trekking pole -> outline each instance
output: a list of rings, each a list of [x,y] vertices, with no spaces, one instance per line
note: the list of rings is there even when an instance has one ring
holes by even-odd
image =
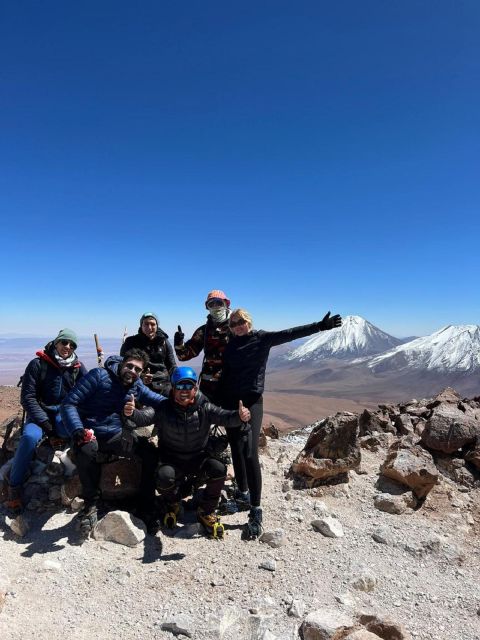
[[[122,344],[124,344],[127,337],[127,328],[125,325],[125,327],[122,339]]]
[[[102,347],[100,346],[97,334],[95,332],[94,336],[95,344],[96,345],[97,357],[98,366],[101,367],[103,366],[103,362],[104,354]]]

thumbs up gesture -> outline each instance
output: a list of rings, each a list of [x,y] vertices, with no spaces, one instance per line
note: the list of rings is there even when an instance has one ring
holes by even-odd
[[[153,374],[150,372],[150,368],[147,367],[145,372],[143,376],[143,382],[147,385],[148,385],[152,382],[153,378]]]
[[[244,407],[244,406],[241,400],[239,402],[238,413],[241,421],[244,422],[249,422],[251,417],[251,414],[248,408]]]
[[[184,333],[183,333],[180,325],[178,325],[178,329],[176,333],[175,331],[174,338],[174,346],[182,346],[184,341]]]
[[[133,395],[132,393],[127,401],[124,406],[124,415],[128,417],[132,416],[133,413],[135,409],[135,400]]]

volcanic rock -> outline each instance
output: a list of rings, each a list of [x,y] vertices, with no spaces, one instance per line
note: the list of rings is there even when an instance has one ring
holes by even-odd
[[[95,528],[94,533],[95,540],[106,540],[132,547],[144,540],[146,531],[144,523],[139,519],[126,512],[120,511],[111,511],[103,518],[99,522]]]
[[[423,444],[430,449],[447,453],[452,453],[462,448],[467,445],[472,445],[480,435],[480,421],[476,419],[474,410],[470,408],[468,413],[466,413],[453,404],[442,403],[435,408],[432,414],[426,423],[421,439]]]
[[[399,440],[391,445],[388,452],[387,458],[381,466],[380,470],[381,474],[410,488],[418,499],[425,498],[438,480],[438,471],[433,462],[432,455],[420,447],[413,445],[407,440]]]
[[[305,619],[300,628],[300,633],[303,640],[335,640],[340,637],[344,631],[353,626],[353,620],[345,614],[337,610],[325,608],[324,609],[311,612]]]

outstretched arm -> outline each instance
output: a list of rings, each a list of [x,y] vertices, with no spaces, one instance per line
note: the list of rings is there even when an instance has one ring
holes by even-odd
[[[271,346],[276,346],[282,344],[304,337],[311,335],[320,331],[330,330],[341,326],[342,320],[340,315],[330,316],[330,310],[320,322],[316,322],[311,324],[296,327],[276,332],[266,332],[270,340]]]
[[[243,406],[241,399],[239,402],[239,409],[231,411],[222,409],[219,407],[211,403],[207,403],[206,407],[206,411],[208,418],[212,424],[218,424],[228,428],[239,427],[250,420],[251,415],[249,409]]]

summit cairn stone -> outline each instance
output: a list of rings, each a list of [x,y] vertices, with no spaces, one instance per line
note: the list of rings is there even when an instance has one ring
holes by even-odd
[[[348,482],[348,471],[360,467],[361,457],[360,448],[357,442],[358,420],[357,415],[347,412],[340,412],[333,416],[329,416],[315,425],[304,448],[293,462],[290,468],[290,473],[297,488],[306,487],[314,487],[333,482]]]

